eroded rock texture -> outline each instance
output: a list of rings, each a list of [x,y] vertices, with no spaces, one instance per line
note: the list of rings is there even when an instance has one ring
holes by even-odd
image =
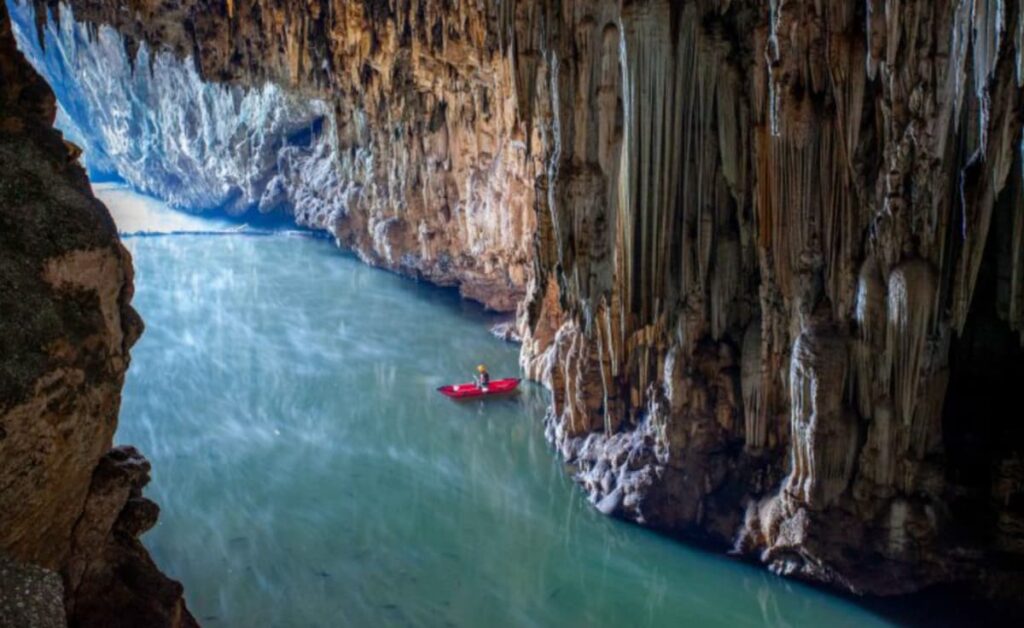
[[[555,391],[549,432],[566,457],[581,465],[580,477],[600,509],[672,531],[735,547],[780,571],[864,592],[895,594],[950,580],[970,580],[1009,596],[1019,595],[1021,558],[1020,393],[1013,382],[1024,381],[1021,256],[1024,252],[1020,149],[1019,5],[999,2],[625,2],[602,12],[589,3],[564,4],[560,15],[547,14],[547,65],[554,68],[547,195],[538,199],[539,231],[535,281],[524,309],[524,366]],[[608,53],[615,56],[620,84],[595,79]],[[530,11],[520,2],[515,17],[517,38]],[[617,90],[621,114],[611,105],[607,90]]]
[[[140,496],[149,466],[135,451],[110,450],[120,404],[120,393],[131,347],[143,328],[131,305],[133,268],[106,209],[92,196],[84,171],[74,160],[74,150],[51,128],[56,110],[53,94],[16,49],[5,7],[0,9],[0,319],[0,553],[7,559],[61,573],[66,614],[71,625],[192,625],[178,585],[158,572],[136,538],[155,521],[157,507]]]
[[[1024,14],[1018,1],[677,0],[521,1],[374,0],[354,1],[82,0],[71,2],[78,20],[116,27],[130,53],[143,43],[193,61],[205,80],[256,87],[266,81],[334,104],[344,211],[326,216],[295,207],[299,221],[329,229],[367,260],[445,283],[461,283],[464,293],[503,309],[519,299],[524,369],[554,391],[549,433],[601,510],[679,534],[737,548],[779,571],[863,592],[894,594],[948,581],[971,581],[987,592],[1019,596],[1024,555],[1021,389],[1024,375],[1024,220],[1020,120]]]

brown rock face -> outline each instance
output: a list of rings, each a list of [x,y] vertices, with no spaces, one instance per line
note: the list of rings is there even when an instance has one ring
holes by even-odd
[[[89,493],[82,514],[73,531],[72,547],[65,570],[69,617],[74,625],[85,627],[134,626],[165,626],[184,627],[197,625],[184,604],[182,586],[161,573],[137,538],[155,525],[160,510],[156,504],[142,496],[142,489],[149,480],[150,464],[132,447],[118,447],[105,454],[94,471]]]
[[[107,210],[93,197],[82,169],[74,162],[72,150],[52,128],[56,108],[52,93],[16,50],[5,7],[0,7],[0,313],[0,554],[22,563],[29,563],[62,573],[67,616],[73,625],[125,625],[134,619],[161,618],[145,625],[191,625],[178,585],[160,574],[136,539],[148,526],[139,525],[139,513],[146,510],[155,518],[155,507],[140,496],[149,466],[136,452],[110,451],[130,349],[142,330],[141,321],[129,304],[132,294],[131,257],[120,244]],[[109,594],[119,583],[138,592],[138,596]],[[107,624],[98,616],[102,611],[121,620]],[[137,613],[139,604],[148,607],[152,614]],[[144,471],[129,472],[130,463]],[[145,573],[146,584],[135,583]],[[163,597],[150,596],[157,589]]]
[[[691,0],[449,2],[445,0],[132,2],[72,1],[78,19],[112,24],[129,38],[192,56],[206,79],[255,84],[266,79],[336,103],[344,173],[353,183],[345,216],[298,216],[300,221],[329,229],[369,261],[450,284],[495,307],[507,308],[519,298],[524,369],[553,389],[549,434],[603,511],[747,552],[779,571],[864,592],[895,594],[949,581],[971,581],[985,591],[1014,595],[1024,560],[1021,393],[1024,370],[1024,202],[1020,145],[1024,12],[1018,1]]]
[[[571,4],[545,21],[549,64],[559,69],[550,114],[559,133],[548,139],[548,194],[540,199],[536,280],[524,308],[524,366],[554,388],[550,434],[563,453],[581,466],[580,478],[600,509],[674,532],[736,547],[780,571],[864,592],[892,594],[951,580],[971,580],[1010,597],[1020,592],[1003,577],[1020,566],[1023,554],[1005,550],[1019,539],[1020,487],[1012,482],[1024,436],[1013,414],[982,411],[998,401],[1018,408],[1022,397],[1011,381],[1023,381],[1024,205],[1021,196],[1018,46],[1009,35],[1022,17],[1018,3],[903,3],[899,12],[875,2],[650,2]],[[582,80],[609,64],[620,69],[617,81]],[[608,88],[618,92],[617,107],[606,106]]]

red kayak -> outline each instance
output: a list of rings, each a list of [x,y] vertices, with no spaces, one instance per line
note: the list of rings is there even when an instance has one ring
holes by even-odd
[[[474,383],[468,383],[453,385],[440,386],[437,390],[449,398],[458,399],[466,399],[504,394],[510,393],[515,391],[521,380],[518,378],[511,378],[491,381],[485,390],[481,388]]]

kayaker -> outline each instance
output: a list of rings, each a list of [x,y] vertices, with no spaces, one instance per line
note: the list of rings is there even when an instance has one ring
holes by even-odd
[[[490,382],[490,378],[486,365],[480,364],[477,369],[479,375],[475,378],[474,378],[478,387],[485,391],[486,391]]]

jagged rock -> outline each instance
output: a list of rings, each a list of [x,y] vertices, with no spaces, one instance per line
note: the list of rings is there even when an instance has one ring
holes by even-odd
[[[61,574],[64,608],[72,625],[194,626],[181,597],[181,587],[161,574],[136,538],[154,519],[153,505],[140,501],[149,465],[133,450],[111,450],[130,349],[142,331],[142,322],[130,305],[133,290],[131,258],[119,241],[107,209],[93,197],[85,173],[61,136],[52,127],[56,111],[53,94],[17,51],[5,5],[0,7],[0,312],[0,511],[0,556]],[[25,597],[46,624],[53,622],[51,603]],[[34,580],[52,596],[51,577]],[[38,574],[31,566],[19,573]]]
[[[182,586],[161,573],[137,538],[156,523],[159,511],[156,504],[142,496],[142,489],[149,481],[150,464],[133,447],[118,447],[107,453],[96,467],[82,514],[73,530],[71,551],[65,570],[68,616],[75,626],[164,626],[185,627],[197,625],[185,606]]]
[[[521,342],[521,339],[516,328],[515,322],[502,322],[492,326],[490,330],[494,336],[507,342],[517,343]]]

